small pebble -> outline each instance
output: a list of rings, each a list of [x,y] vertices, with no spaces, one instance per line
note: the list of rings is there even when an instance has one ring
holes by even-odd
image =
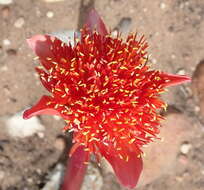
[[[187,142],[185,143],[183,143],[180,148],[180,152],[183,154],[188,154],[190,150],[192,147],[192,145]]]
[[[155,36],[159,36],[161,34],[159,32],[155,32],[154,34]]]
[[[66,145],[65,139],[62,137],[60,136],[56,138],[54,146],[55,146],[55,148],[61,151],[63,151],[65,149]]]
[[[27,182],[31,184],[33,183],[33,179],[31,178],[27,178]]]
[[[11,44],[10,40],[6,39],[3,40],[3,45],[8,46]]]
[[[39,17],[41,16],[41,12],[37,6],[36,11],[36,16]]]
[[[185,171],[182,176],[184,178],[190,177],[190,173],[187,171]]]
[[[39,132],[38,131],[37,136],[42,139],[43,137],[44,139],[44,135],[45,136],[43,132]]]
[[[176,178],[175,178],[177,182],[182,182],[183,180],[184,179],[180,176],[176,176]]]
[[[50,11],[49,10],[46,14],[47,17],[49,18],[53,18],[54,16],[54,12]]]
[[[17,28],[22,28],[25,23],[25,21],[23,17],[21,17],[15,21],[14,26]]]
[[[0,4],[3,5],[7,5],[13,3],[13,0],[0,0]]]
[[[46,182],[46,183],[42,189],[43,190],[49,190],[60,189],[60,183],[61,185],[63,175],[64,167],[63,165],[58,163],[53,170],[52,172],[51,170],[51,174],[49,178]]]
[[[2,17],[5,19],[9,17],[10,12],[10,8],[7,6],[6,6],[2,8]]]
[[[175,59],[176,57],[175,53],[174,55],[173,53],[171,56],[172,59]]]
[[[200,107],[199,106],[195,106],[194,109],[195,112],[198,113],[200,112]]]
[[[42,174],[42,170],[38,168],[37,167],[36,171],[38,174]]]
[[[17,54],[17,51],[14,49],[10,49],[6,50],[6,52],[9,56],[13,56]]]
[[[179,161],[182,165],[186,165],[188,162],[188,158],[184,155],[180,154],[178,159]]]
[[[40,123],[40,121],[37,117],[33,117],[27,120],[23,119],[22,111],[9,117],[6,121],[6,127],[8,134],[12,137],[18,138],[22,138],[26,137],[31,136],[38,133],[39,132],[41,132],[45,130],[44,126]]]
[[[166,4],[165,3],[161,3],[160,6],[161,9],[165,9],[166,8]]]
[[[183,75],[187,74],[186,73],[184,69],[182,68],[181,68],[177,70],[176,74]]]
[[[8,71],[8,67],[5,65],[1,67],[0,70],[1,71],[6,72],[4,71]]]
[[[0,180],[3,180],[5,175],[6,174],[2,171],[0,171]]]

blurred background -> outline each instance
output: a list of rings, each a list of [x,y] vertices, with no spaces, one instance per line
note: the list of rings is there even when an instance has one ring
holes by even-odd
[[[23,110],[37,102],[42,95],[47,93],[42,87],[34,70],[37,61],[32,60],[35,56],[26,43],[26,39],[36,34],[50,33],[62,30],[77,30],[83,25],[83,21],[88,10],[93,7],[98,11],[109,29],[122,31],[124,36],[131,32],[137,31],[140,35],[144,34],[149,44],[150,61],[154,67],[170,73],[185,74],[192,76],[192,83],[170,88],[168,92],[161,97],[169,104],[167,112],[163,113],[166,117],[161,133],[162,141],[155,142],[144,149],[145,154],[144,171],[136,190],[204,190],[204,184],[204,95],[204,0],[89,0],[0,0],[0,190],[53,190],[58,189],[67,156],[65,155],[70,140],[61,133],[64,123],[59,117],[43,116],[26,121],[21,120]],[[110,166],[104,160],[102,166],[92,163],[89,166],[82,190],[125,190],[117,182]]]

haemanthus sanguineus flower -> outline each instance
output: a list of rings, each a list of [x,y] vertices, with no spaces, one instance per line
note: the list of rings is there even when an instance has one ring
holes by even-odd
[[[86,169],[86,161],[87,163],[92,152],[98,160],[103,156],[111,164],[117,177],[122,184],[129,188],[135,187],[143,167],[142,158],[142,146],[148,144],[158,137],[160,122],[162,118],[158,111],[167,106],[160,98],[160,94],[164,91],[166,87],[179,84],[190,80],[190,77],[169,74],[156,70],[151,69],[147,61],[147,50],[148,45],[143,36],[139,39],[136,34],[130,34],[126,40],[122,40],[120,36],[112,37],[110,32],[108,32],[103,22],[95,10],[92,10],[89,15],[84,27],[80,32],[80,40],[75,39],[75,45],[67,44],[52,36],[46,35],[37,35],[27,40],[28,44],[38,56],[41,66],[36,68],[42,83],[46,89],[50,92],[50,96],[43,96],[37,104],[24,112],[24,118],[29,118],[40,114],[57,115],[61,116],[67,122],[64,130],[73,132],[73,142],[74,144],[70,153],[70,159],[68,169],[65,175],[65,181],[62,188],[64,190],[75,190],[79,189]]]

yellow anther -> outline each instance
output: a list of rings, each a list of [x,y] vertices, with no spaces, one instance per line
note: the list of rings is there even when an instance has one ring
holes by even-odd
[[[141,79],[137,79],[133,81],[133,85],[136,86]]]
[[[155,109],[156,109],[156,106],[153,104],[150,105]]]
[[[81,133],[85,136],[91,131],[85,131],[87,132],[85,132]]]
[[[60,97],[64,98],[68,95],[66,94],[64,94]]]
[[[158,76],[156,76],[155,79],[156,80],[158,81],[162,79]]]
[[[121,66],[120,69],[124,70],[128,70],[128,68],[124,66]]]
[[[135,140],[135,138],[133,138],[127,143],[132,144]]]
[[[126,137],[125,136],[121,136],[120,139],[126,139]]]
[[[49,105],[53,102],[50,101],[45,104],[48,105]]]
[[[73,58],[72,57],[71,62],[73,62],[77,59],[75,58]]]
[[[126,47],[124,50],[128,53],[129,53],[129,51]]]
[[[84,128],[89,129],[91,129],[91,126],[84,126]]]
[[[69,88],[65,87],[65,91],[68,95],[69,89]]]
[[[53,68],[50,68],[49,71],[51,74],[53,72]]]
[[[117,119],[115,118],[110,118],[111,121],[115,121]]]
[[[63,91],[59,88],[55,88],[56,91],[60,92]]]
[[[86,56],[81,52],[78,53],[82,56]]]
[[[115,99],[114,97],[109,97],[109,101],[110,99],[111,101]]]
[[[138,50],[138,47],[133,47],[133,50]]]
[[[59,104],[56,104],[54,107],[56,110],[59,106]]]
[[[61,58],[60,60],[65,63],[68,61],[64,58]]]
[[[123,127],[122,129],[118,130],[118,132],[121,132],[125,130]]]
[[[121,160],[122,159],[123,161],[123,156],[120,154],[118,154]]]
[[[41,79],[45,81],[46,81],[45,77],[41,76],[40,77]]]
[[[61,72],[61,74],[65,73],[66,70],[64,68],[60,68]]]
[[[111,61],[113,62],[109,62],[108,65],[109,66],[113,64],[117,64],[117,61]]]
[[[132,104],[137,104],[139,102],[137,101],[132,101]]]
[[[84,151],[88,151],[87,152],[91,150],[88,148],[84,148]]]

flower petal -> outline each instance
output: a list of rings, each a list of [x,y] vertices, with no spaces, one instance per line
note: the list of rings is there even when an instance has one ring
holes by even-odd
[[[114,171],[118,179],[122,185],[128,188],[133,188],[136,186],[140,176],[143,166],[143,164],[141,156],[139,158],[138,155],[139,155],[138,150],[134,151],[129,149],[128,148],[127,146],[127,152],[126,152],[129,157],[128,161],[122,160],[124,159],[119,158],[119,156],[114,153],[116,152],[107,151],[107,148],[106,150],[102,152],[102,154],[109,162],[111,164]]]
[[[84,147],[83,146],[79,146],[74,152],[71,157],[68,161],[67,163],[67,167],[65,172],[64,179],[61,190],[80,190],[80,188],[82,184],[86,170],[87,166],[88,165],[84,163],[88,161],[89,153],[86,151],[84,151]]]
[[[58,111],[53,108],[52,106],[48,105],[51,100],[51,97],[47,96],[42,96],[42,97],[38,103],[31,108],[27,110],[23,113],[23,117],[24,119],[28,119],[34,116],[39,115],[45,114],[48,115],[60,115]]]
[[[50,48],[51,47],[53,42],[52,42],[55,38],[56,37],[52,37],[47,35],[36,35],[34,36],[29,39],[27,39],[27,42],[30,47],[35,53],[38,56],[43,59],[48,58],[46,57],[52,58],[53,56],[53,54]]]
[[[87,26],[87,27],[91,29],[92,32],[95,28],[98,32],[98,33],[104,36],[108,34],[106,27],[103,21],[100,17],[96,10],[94,9],[92,9],[89,13],[87,19],[85,23]]]
[[[164,85],[167,86],[172,86],[184,83],[185,82],[190,82],[191,80],[191,78],[185,75],[177,75],[165,73],[161,73],[160,76],[162,79],[169,80],[167,83],[166,81]]]

